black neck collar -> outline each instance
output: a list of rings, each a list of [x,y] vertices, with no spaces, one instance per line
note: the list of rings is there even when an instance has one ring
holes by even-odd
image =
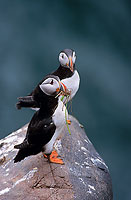
[[[74,72],[73,72],[68,68],[66,68],[61,65],[60,65],[56,71],[52,73],[55,75],[59,77],[60,79],[60,80],[71,77],[74,73]],[[74,66],[74,70],[75,72],[75,64]]]

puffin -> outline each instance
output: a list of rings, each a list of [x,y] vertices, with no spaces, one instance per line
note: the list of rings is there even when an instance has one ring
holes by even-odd
[[[62,84],[63,83],[70,92],[70,95],[67,97],[69,98],[63,98],[63,101],[66,103],[72,99],[75,95],[79,88],[80,81],[80,77],[75,65],[76,58],[76,54],[74,50],[70,49],[65,49],[59,53],[59,59],[60,65],[57,69],[57,70],[49,74],[49,75],[53,75],[58,76]],[[28,95],[23,97],[19,97],[16,105],[17,109],[21,109],[22,107],[26,107],[34,109],[34,110],[38,110],[40,107],[41,99],[41,91],[39,85],[46,79],[44,78],[43,78],[33,91]],[[43,100],[43,104],[46,99],[42,98]],[[43,97],[43,94],[42,95]]]
[[[65,106],[59,97],[61,95],[65,95],[65,97],[68,93],[68,90],[61,82],[58,76],[52,75],[47,75],[44,80],[39,86],[39,88],[41,92],[39,92],[41,96],[39,104],[40,105],[40,109],[34,113],[34,114],[29,124],[27,131],[26,136],[24,140],[21,144],[15,145],[14,148],[19,150],[14,160],[15,163],[20,161],[29,156],[39,154],[37,153],[43,152],[44,156],[47,157],[50,162],[58,163],[59,164],[63,164],[63,163],[62,159],[58,158],[58,153],[55,151],[53,151],[53,146],[56,140],[61,134],[62,129],[65,123],[65,112],[67,116],[69,114],[68,113]],[[43,97],[44,99],[44,104],[43,101]]]

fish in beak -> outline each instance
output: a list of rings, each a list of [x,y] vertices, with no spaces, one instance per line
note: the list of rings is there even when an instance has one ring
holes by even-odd
[[[73,63],[72,58],[73,57],[69,56],[69,62],[66,64],[69,69],[73,72],[74,70],[73,65],[74,67]]]
[[[65,85],[66,84],[63,84],[60,80],[59,82],[59,88],[55,89],[57,90],[55,91],[61,95],[65,95],[64,96],[70,95],[70,92]]]
[[[69,60],[69,66],[71,71],[73,72],[74,71],[72,58],[70,55]]]

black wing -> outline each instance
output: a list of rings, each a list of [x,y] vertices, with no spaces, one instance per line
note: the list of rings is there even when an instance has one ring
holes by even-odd
[[[44,102],[45,96],[45,95],[41,90],[39,87],[40,84],[47,78],[51,75],[57,76],[61,79],[60,80],[71,77],[73,74],[70,69],[60,66],[57,70],[49,74],[43,78],[32,92],[28,95],[27,96],[18,98],[19,100],[16,105],[17,109],[21,109],[23,107],[36,108],[40,108],[40,103],[41,101]]]
[[[42,151],[42,147],[49,142],[54,134],[56,127],[53,122],[51,117],[44,119],[40,119],[39,114],[38,116],[39,111],[35,113],[30,123],[28,128],[26,137],[24,141],[20,144],[15,146],[14,148],[20,149],[18,153],[14,159],[14,162],[16,162],[20,161],[26,157],[31,155],[35,155]]]
[[[44,102],[45,95],[41,90],[39,87],[39,84],[33,91],[30,95],[22,97],[19,97],[18,100],[19,100],[16,104],[17,109],[21,109],[23,107],[36,108],[40,108],[40,103],[43,102]]]

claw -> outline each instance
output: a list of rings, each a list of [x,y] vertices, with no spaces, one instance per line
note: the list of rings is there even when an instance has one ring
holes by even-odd
[[[48,158],[48,156],[47,155],[43,153],[44,158]]]
[[[71,121],[69,120],[67,120],[67,124],[70,125],[71,125]]]

